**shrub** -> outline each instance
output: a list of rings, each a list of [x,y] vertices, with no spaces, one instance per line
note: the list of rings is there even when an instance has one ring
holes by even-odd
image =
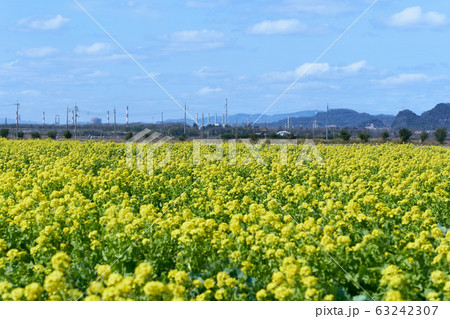
[[[35,139],[40,139],[41,136],[40,136],[39,132],[32,132],[31,135],[32,138]]]
[[[387,131],[383,131],[381,135],[381,137],[383,141],[387,141],[390,136],[389,132]]]
[[[344,129],[340,131],[340,138],[345,141],[349,141],[351,137],[352,134],[347,130]]]
[[[235,138],[236,137],[232,134],[228,133],[224,134],[222,134],[221,137],[221,139],[226,140],[230,140]]]
[[[72,133],[68,130],[65,130],[63,134],[64,136],[64,138],[69,139],[73,138],[72,137]]]
[[[412,133],[409,129],[405,128],[401,128],[403,129],[399,130],[399,134],[400,138],[402,141],[404,143],[408,142],[412,135]]]
[[[447,129],[445,128],[441,128],[437,130],[434,133],[436,140],[437,141],[442,144],[444,143],[447,137]]]
[[[126,139],[127,141],[131,139],[132,139],[133,135],[133,133],[132,132],[128,132],[125,137],[125,141]]]
[[[49,131],[47,134],[48,137],[54,140],[56,140],[57,136],[57,132],[55,131]]]
[[[423,131],[420,136],[420,139],[423,144],[429,137],[429,133],[425,131]]]
[[[365,142],[369,142],[368,141],[370,138],[370,134],[361,132],[358,135],[358,136],[361,140],[361,141]]]
[[[19,139],[23,139],[24,137],[24,132],[23,131],[19,131],[17,134],[17,135]]]
[[[9,129],[5,128],[4,128],[0,130],[0,137],[5,138],[7,138],[9,134]]]

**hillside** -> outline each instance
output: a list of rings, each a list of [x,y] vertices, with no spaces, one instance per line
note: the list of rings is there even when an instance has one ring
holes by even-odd
[[[328,120],[329,125],[335,125],[339,127],[364,127],[372,124],[378,128],[389,127],[395,117],[391,115],[373,115],[366,113],[360,113],[356,111],[348,109],[333,109],[329,111]],[[316,118],[315,116],[311,116],[307,117],[291,117],[291,124],[295,127],[301,126],[306,128],[313,126],[313,123]],[[326,126],[326,112],[319,112],[317,115],[317,124],[320,128]],[[271,124],[270,127],[285,127],[286,119]]]
[[[431,110],[425,112],[420,116],[409,110],[400,111],[392,124],[392,127],[398,129],[403,127],[412,129],[435,130],[435,129],[444,127],[450,130],[450,104],[441,103],[437,105]]]

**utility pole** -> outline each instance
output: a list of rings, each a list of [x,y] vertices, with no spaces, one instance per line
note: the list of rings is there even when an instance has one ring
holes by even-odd
[[[16,138],[18,138],[19,124],[19,107],[20,105],[17,100],[16,103]]]
[[[67,107],[66,110],[66,129],[68,132],[69,127],[68,129],[69,125],[69,107]]]
[[[116,127],[117,129],[116,116],[116,107],[114,107],[114,134],[116,137],[117,139],[117,132]]]
[[[187,106],[185,102],[184,109],[184,134],[186,137],[186,122],[187,118],[186,120],[187,110]]]
[[[326,121],[326,141],[328,141],[328,124],[329,126],[328,120],[329,106],[327,102],[327,106]]]
[[[128,127],[129,121],[129,108],[127,105],[126,110],[126,124]]]
[[[217,113],[215,113],[215,120],[214,125],[217,126]]]
[[[78,107],[79,106],[75,105],[75,111],[74,118],[75,124],[74,122],[75,126],[75,139],[77,139],[77,124],[78,120],[77,122],[78,114]]]
[[[198,111],[196,114],[196,125],[199,126],[198,120],[199,122],[198,117]],[[199,129],[200,129],[200,128],[199,127]]]
[[[226,97],[225,102],[225,117],[224,126],[226,127],[228,124],[228,101]]]
[[[107,111],[107,125],[111,124],[110,123],[110,113],[111,112]]]
[[[42,125],[45,126],[45,112],[43,112]]]
[[[17,100],[15,106],[16,104],[16,131],[15,133],[17,139],[18,136],[18,124],[19,122],[18,117],[18,113],[20,104],[18,102]]]

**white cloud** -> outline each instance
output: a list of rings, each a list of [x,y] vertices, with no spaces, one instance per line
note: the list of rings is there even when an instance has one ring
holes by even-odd
[[[364,69],[368,67],[367,64],[367,62],[363,60],[349,65],[347,66],[340,67],[336,67],[336,70],[341,71],[344,73],[348,74],[353,73],[357,73]]]
[[[44,20],[37,20],[23,19],[18,22],[19,25],[22,25],[28,27],[29,29],[40,30],[55,30],[59,29],[64,26],[64,25],[70,21],[71,20],[60,15],[55,16],[55,17]]]
[[[16,53],[20,55],[29,58],[42,58],[50,56],[55,54],[59,52],[59,50],[55,48],[51,47],[43,47],[39,48],[36,48],[24,49]]]
[[[204,66],[198,70],[194,71],[194,76],[203,78],[208,77],[221,77],[225,75],[225,72],[220,71],[214,68],[208,66]]]
[[[79,45],[74,49],[75,53],[80,54],[93,55],[97,55],[104,54],[110,52],[112,48],[110,44],[106,43],[98,42],[88,46]]]
[[[433,81],[442,79],[442,77],[431,77],[424,74],[401,74],[396,76],[392,76],[382,80],[376,81],[377,82],[383,85],[400,85],[413,83],[422,82],[433,82]]]
[[[248,29],[248,33],[252,34],[261,35],[288,34],[292,34],[306,32],[308,28],[306,25],[295,19],[290,19],[288,20],[283,19],[274,21],[267,20],[262,22],[254,25]]]
[[[41,94],[41,92],[37,90],[31,89],[27,90],[24,90],[20,92],[21,95],[36,96],[42,95]]]
[[[331,76],[338,77],[355,75],[363,70],[368,68],[367,61],[360,61],[358,62],[344,66],[331,66],[327,63],[306,63],[297,68],[293,71],[281,72],[271,72],[263,75],[263,79],[270,82],[275,81],[285,81],[294,80],[298,78],[302,75],[310,77]]]
[[[276,11],[287,12],[300,12],[309,14],[324,15],[330,15],[334,16],[351,10],[351,7],[342,1],[326,0],[286,0],[279,4],[273,7]]]
[[[214,8],[221,5],[226,4],[226,1],[220,0],[222,1],[187,1],[186,3],[186,7],[190,8],[201,9],[207,9]]]
[[[440,13],[431,11],[429,12],[423,12],[422,8],[418,6],[408,8],[399,13],[392,15],[387,21],[387,25],[392,27],[408,29],[423,28],[434,28],[441,27],[445,25],[449,22],[445,14]]]
[[[134,76],[130,77],[130,80],[135,81],[151,80],[148,75],[140,75],[138,76]],[[150,73],[150,75],[154,78],[156,78],[160,76],[160,73],[156,73]]]
[[[8,63],[3,63],[1,66],[2,69],[12,69],[15,65],[19,63],[19,60],[14,60],[16,61],[6,62]]]
[[[170,42],[170,43],[167,49],[169,51],[183,51],[206,50],[219,48],[224,46],[225,44],[226,37],[224,33],[214,31],[206,30],[202,30],[198,31],[194,30],[188,30],[184,31],[176,32],[170,35],[163,37]]]
[[[108,77],[110,74],[106,72],[100,71],[96,70],[98,71],[95,71],[86,75],[87,77],[94,78],[104,77]]]
[[[218,93],[222,91],[224,91],[220,88],[215,88],[205,87],[196,92],[199,95],[208,95],[214,93]]]

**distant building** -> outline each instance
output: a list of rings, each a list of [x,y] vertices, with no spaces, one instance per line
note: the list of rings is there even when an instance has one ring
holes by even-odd
[[[370,125],[365,126],[365,129],[370,130],[376,130],[376,128],[374,124],[372,123],[370,123]]]
[[[90,124],[93,125],[101,125],[102,123],[102,119],[97,117],[92,118],[90,120]]]

